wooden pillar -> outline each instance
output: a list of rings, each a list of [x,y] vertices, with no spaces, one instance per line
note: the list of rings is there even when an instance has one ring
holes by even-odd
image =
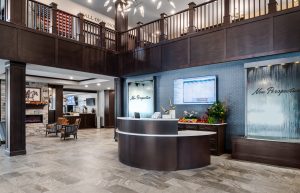
[[[159,40],[160,42],[166,40],[167,38],[165,26],[165,19],[166,15],[165,13],[161,13],[160,22],[160,36]]]
[[[123,4],[122,0],[117,0],[115,3],[115,31],[117,31],[116,45],[117,51],[123,50],[127,50],[126,47],[126,46],[128,43],[128,38],[124,37],[123,39],[120,33],[128,30],[128,17],[127,13],[124,13],[124,15],[122,15],[121,11],[118,11],[118,7],[123,7],[124,2]]]
[[[277,12],[277,4],[278,4],[276,0],[269,0],[268,9],[269,13],[273,13]]]
[[[224,23],[225,25],[229,25],[231,23],[230,19],[231,21],[230,14],[230,0],[224,0]]]
[[[21,25],[25,26],[26,24],[26,0],[10,0],[9,2],[8,0],[8,4],[9,10],[8,15],[9,21],[15,24]]]
[[[141,31],[141,26],[143,23],[142,22],[138,22],[137,25],[137,32],[136,39],[135,43],[137,48],[143,47],[142,43],[144,42],[142,42]]]
[[[105,31],[105,27],[106,23],[104,22],[100,22],[99,26],[100,24],[100,47],[105,48],[106,48],[106,41],[105,38],[106,40]]]
[[[58,34],[57,23],[57,5],[56,3],[52,3],[50,4],[52,11],[52,34]]]
[[[63,116],[63,85],[55,85],[56,93],[56,105],[55,109],[56,107],[55,114],[55,120],[59,119],[58,118]]]
[[[26,83],[25,78],[26,64],[24,63],[10,61],[10,62],[6,63],[5,69],[6,81],[6,141],[6,155],[13,156],[26,154],[26,143],[25,120],[25,89]]]
[[[196,4],[193,2],[192,2],[188,4],[189,6],[189,23],[188,32],[191,33],[195,32],[196,30],[194,19],[195,19],[195,8]]]
[[[79,17],[79,42],[83,43],[85,42],[84,29],[84,15],[83,13],[79,13],[77,16]]]
[[[117,140],[116,129],[117,129],[119,125],[118,124],[117,117],[123,117],[124,115],[124,87],[125,79],[123,78],[115,78],[114,82],[115,86],[114,85],[115,91],[115,130],[114,139]]]

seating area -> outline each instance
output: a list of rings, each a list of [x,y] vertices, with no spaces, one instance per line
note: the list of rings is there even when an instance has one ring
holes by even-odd
[[[47,138],[48,134],[55,134],[57,137],[59,132],[61,135],[61,139],[67,140],[65,139],[73,135],[74,139],[77,139],[77,134],[81,120],[80,118],[77,118],[73,124],[70,124],[68,119],[60,117],[61,118],[58,118],[57,122],[52,124],[47,124],[46,127],[46,136]]]

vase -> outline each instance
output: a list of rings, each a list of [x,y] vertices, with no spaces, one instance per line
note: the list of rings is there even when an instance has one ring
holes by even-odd
[[[176,117],[176,111],[174,110],[169,110],[169,112],[171,119],[175,119]]]

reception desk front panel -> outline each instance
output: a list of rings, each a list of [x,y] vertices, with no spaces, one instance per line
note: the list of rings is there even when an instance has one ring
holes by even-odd
[[[118,132],[119,138],[118,142],[119,154],[119,160],[123,163],[130,166],[144,169],[166,171],[189,169],[203,167],[210,164],[209,136],[215,134],[214,132],[192,131],[178,131],[177,119],[170,120],[156,119],[142,119],[122,118],[118,118],[119,124]]]

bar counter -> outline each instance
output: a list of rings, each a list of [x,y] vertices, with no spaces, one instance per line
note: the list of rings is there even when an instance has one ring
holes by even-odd
[[[117,131],[118,135],[118,141],[119,161],[130,166],[149,170],[170,171],[188,169],[198,168],[206,166],[210,164],[209,136],[215,134],[215,132],[195,131],[178,131],[178,119],[145,119],[123,118],[118,118],[118,123],[119,127]]]

